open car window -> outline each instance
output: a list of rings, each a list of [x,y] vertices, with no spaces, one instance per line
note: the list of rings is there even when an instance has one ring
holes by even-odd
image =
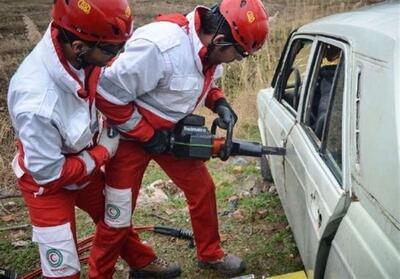
[[[301,38],[294,40],[290,46],[289,52],[279,78],[277,89],[277,94],[278,98],[282,103],[292,114],[296,115],[301,95],[300,94],[305,82],[307,66],[311,53],[313,42],[311,39]]]
[[[342,173],[342,121],[343,99],[345,68],[345,59],[343,50],[336,46],[320,42],[317,48],[317,52],[316,61],[310,74],[312,76],[310,86],[307,95],[303,117],[301,122],[321,155],[340,182]]]

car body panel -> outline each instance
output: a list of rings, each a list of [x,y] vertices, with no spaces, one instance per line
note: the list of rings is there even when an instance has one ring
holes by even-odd
[[[258,101],[260,114],[261,116],[258,121],[261,126],[262,135],[264,145],[276,147],[285,147],[287,136],[292,128],[295,124],[295,117],[287,111],[281,108],[277,100],[273,98],[273,89],[269,88],[258,95]],[[269,156],[269,163],[276,187],[281,199],[285,200],[286,196],[284,176],[284,165],[282,156]],[[264,111],[260,108],[268,106],[268,111]],[[261,123],[268,123],[271,125],[265,126]]]
[[[400,273],[399,252],[393,242],[385,231],[385,227],[391,227],[391,223],[385,223],[382,227],[374,221],[370,214],[360,202],[353,202],[347,212],[332,243],[332,247],[328,258],[327,267],[324,278],[399,278]]]
[[[259,125],[264,145],[286,147],[285,158],[269,156],[269,161],[276,186],[309,278],[396,278],[400,278],[400,95],[400,1],[386,1],[385,3],[362,9],[321,19],[301,27],[291,35],[291,39],[308,36],[341,48],[345,55],[346,74],[343,94],[342,131],[342,178],[338,180],[319,152],[302,123],[303,103],[307,103],[305,92],[307,88],[303,86],[297,115],[292,112],[282,100],[273,95],[274,88],[261,90],[258,97]],[[290,50],[290,43],[282,55],[281,64],[287,63],[283,58]],[[281,66],[274,75],[278,80]],[[309,67],[307,71],[308,76],[312,75]]]
[[[341,187],[336,179],[308,139],[308,137],[302,129],[299,129],[300,124],[296,124],[289,137],[286,147],[285,165],[286,193],[287,201],[290,205],[287,215],[296,239],[296,243],[305,249],[299,249],[300,253],[306,251],[302,257],[307,273],[315,268],[317,255],[319,246],[310,244],[320,242],[329,223],[335,220],[343,215],[345,211],[346,193]],[[304,226],[304,220],[308,220],[310,223]]]

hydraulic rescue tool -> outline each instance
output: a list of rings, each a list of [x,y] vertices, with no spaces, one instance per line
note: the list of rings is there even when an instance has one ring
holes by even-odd
[[[169,132],[169,151],[177,157],[183,159],[194,159],[207,160],[211,158],[219,158],[226,161],[230,156],[243,156],[260,157],[263,155],[285,155],[285,148],[263,146],[260,143],[236,139],[232,139],[233,133],[233,123],[229,124],[226,130],[226,137],[216,136],[217,127],[221,127],[218,118],[213,121],[211,129],[211,133],[205,125],[205,117],[192,114],[179,121],[172,132]],[[190,247],[194,247],[193,236],[191,231],[182,229],[178,229],[161,226],[146,226],[133,228],[138,232],[149,231],[188,240]],[[77,242],[78,253],[81,263],[87,263],[88,257],[83,254],[91,249],[92,243],[93,235],[81,240]],[[0,268],[0,279],[13,279],[17,278],[17,274],[12,271]],[[31,279],[41,275],[41,270],[39,269],[27,274],[22,275],[21,279]],[[118,131],[110,128],[108,132],[110,137],[114,137]]]
[[[239,155],[243,156],[260,157],[263,155],[285,155],[285,149],[278,147],[270,147],[261,145],[260,143],[236,139],[232,139],[233,133],[233,123],[230,124],[226,130],[226,137],[220,137],[216,135],[217,127],[220,127],[218,118],[213,121],[211,129],[211,133],[205,125],[205,117],[192,114],[179,121],[170,136],[170,152],[179,158],[186,159],[200,159],[205,160],[217,157],[222,160],[226,160],[231,156],[235,156]]]

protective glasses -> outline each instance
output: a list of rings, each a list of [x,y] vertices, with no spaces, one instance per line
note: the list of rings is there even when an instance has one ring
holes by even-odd
[[[98,43],[94,46],[97,48],[101,51],[106,55],[111,56],[117,56],[122,50],[124,46],[124,44],[117,44],[119,45],[111,44],[102,44]]]
[[[239,54],[240,55],[244,58],[248,57],[250,55],[249,52],[246,51],[240,44],[236,43],[233,44],[233,45],[235,49]]]
[[[219,43],[214,43],[215,46],[219,46],[224,47],[233,46],[238,54],[242,57],[245,58],[249,56],[249,54],[240,44],[233,42],[217,42]]]

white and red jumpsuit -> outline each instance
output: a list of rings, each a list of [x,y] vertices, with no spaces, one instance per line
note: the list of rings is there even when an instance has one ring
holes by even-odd
[[[155,22],[137,29],[125,47],[125,51],[108,67],[101,73],[96,100],[96,105],[114,126],[120,130],[127,140],[121,140],[116,156],[106,166],[106,207],[113,210],[106,210],[105,221],[98,222],[95,241],[109,247],[103,254],[109,256],[113,254],[116,261],[117,254],[113,253],[123,243],[109,242],[113,235],[117,236],[129,232],[131,225],[131,213],[134,208],[145,170],[151,160],[155,160],[174,182],[184,193],[188,204],[196,245],[198,258],[202,261],[213,261],[224,257],[224,252],[220,244],[215,193],[215,186],[204,162],[200,160],[180,160],[170,154],[152,155],[145,152],[141,144],[149,140],[157,129],[172,129],[176,123],[203,104],[212,109],[216,101],[224,97],[222,91],[214,85],[214,80],[222,75],[222,66],[205,67],[204,62],[207,49],[200,40],[198,34],[200,30],[200,13],[206,12],[208,8],[198,7],[186,17],[179,15],[162,16]],[[155,252],[144,246],[139,252],[148,255]]]
[[[58,30],[50,25],[43,38],[23,62],[11,80],[8,95],[8,105],[11,118],[18,142],[18,152],[13,161],[13,169],[18,179],[18,185],[28,208],[33,228],[32,238],[39,246],[42,271],[45,278],[79,278],[80,265],[76,247],[75,205],[88,212],[95,222],[104,217],[104,178],[100,168],[110,156],[103,146],[93,146],[93,139],[98,130],[98,119],[94,99],[100,69],[75,70],[66,60],[57,39]],[[124,258],[131,264],[135,262],[129,256]],[[91,254],[97,254],[96,249],[92,249]],[[92,273],[99,273],[95,269]]]

